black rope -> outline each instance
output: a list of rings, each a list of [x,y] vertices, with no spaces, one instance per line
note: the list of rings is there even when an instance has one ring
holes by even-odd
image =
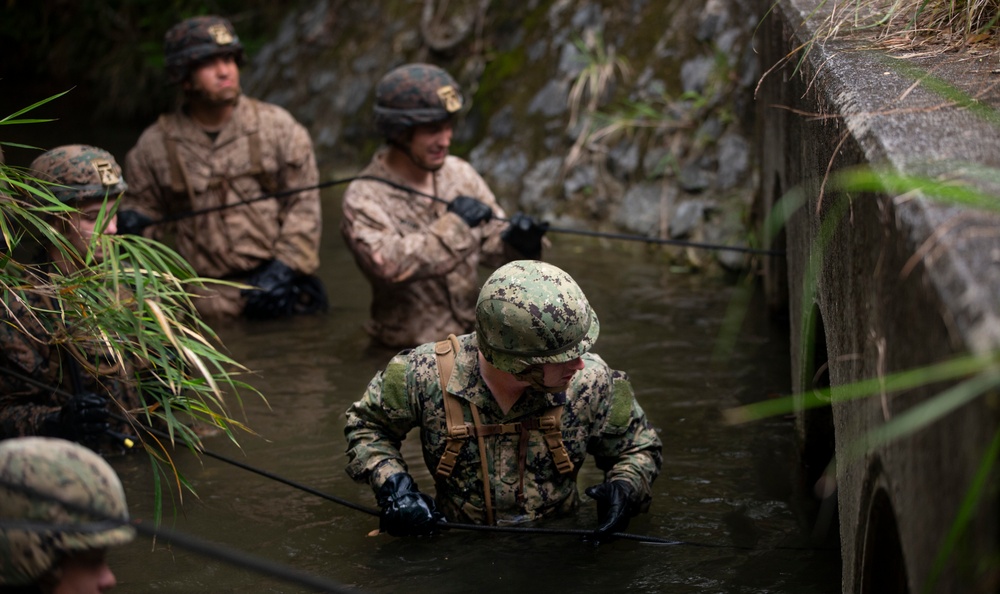
[[[361,505],[331,494],[323,492],[298,482],[235,460],[226,456],[201,447],[197,451],[207,456],[327,500],[376,517],[380,516],[380,510]],[[456,523],[442,521],[437,525],[442,529],[458,529],[462,530],[588,537],[595,538],[594,530],[572,529],[558,529],[535,527],[497,526]],[[667,539],[660,537],[617,532],[609,535],[614,538],[663,545],[684,545],[698,547],[755,550],[750,547],[722,544],[713,544]],[[60,389],[49,386],[6,368],[0,368],[0,371],[46,389],[51,389],[54,393],[67,394]],[[141,425],[142,430],[162,439],[171,439],[169,435],[152,427]],[[122,440],[127,447],[131,447],[127,442],[130,438],[119,433],[108,431],[111,436]],[[112,412],[111,416],[125,422],[131,421]],[[815,550],[810,548],[790,547],[794,550]],[[785,547],[772,547],[778,550]]]
[[[399,190],[430,199],[448,205],[447,200],[388,179],[372,175],[359,175],[351,177],[330,180],[310,186],[283,190],[264,194],[260,196],[228,204],[224,204],[172,214],[150,222],[145,226],[159,225],[209,213],[223,210],[264,200],[284,198],[302,192],[325,188],[361,180],[377,181]],[[736,246],[676,239],[649,237],[631,234],[604,232],[560,227],[549,225],[546,232],[580,235],[599,238],[696,248],[709,250],[728,251],[760,255],[783,256],[785,252],[744,246]],[[496,217],[492,220],[510,222],[507,218]]]
[[[82,525],[55,524],[40,522],[27,522],[13,518],[0,520],[0,528],[43,533],[50,532],[71,532],[89,527],[103,531],[122,526],[130,526],[142,535],[171,544],[198,554],[267,576],[304,586],[318,592],[341,593],[359,593],[360,591],[318,576],[299,571],[283,564],[249,554],[221,544],[207,541],[176,531],[160,527],[151,527],[139,521],[132,522],[61,498],[55,494],[45,492],[0,478],[0,486],[27,496],[32,500],[40,499],[55,503],[70,511],[90,517],[101,522]]]

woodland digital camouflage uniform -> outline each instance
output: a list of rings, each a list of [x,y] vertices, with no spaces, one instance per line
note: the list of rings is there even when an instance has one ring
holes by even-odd
[[[55,311],[52,300],[34,293],[14,294],[7,291],[4,296],[6,307],[0,310],[0,347],[2,351],[0,375],[0,439],[43,434],[45,417],[58,413],[62,407],[79,388],[108,398],[111,412],[135,411],[142,404],[134,383],[132,366],[122,367],[104,355],[96,340],[70,335],[58,320],[57,315],[43,310]],[[109,419],[109,428],[122,433],[135,433],[126,423]],[[102,451],[117,451],[110,437],[100,444]],[[3,370],[8,370],[37,382],[43,386],[21,379]],[[76,350],[79,361],[75,361],[69,349]],[[30,310],[21,299],[32,305]]]
[[[575,478],[589,453],[599,467],[607,473],[605,481],[626,480],[635,490],[639,501],[651,496],[651,485],[661,466],[661,442],[635,398],[626,374],[609,368],[597,354],[583,354],[585,368],[575,374],[567,391],[553,395],[529,387],[508,413],[504,414],[480,376],[476,334],[459,336],[460,347],[447,391],[480,407],[482,424],[509,423],[536,417],[553,406],[563,405],[562,438],[576,470],[568,475],[559,474],[539,431],[529,431],[523,496],[519,496],[519,433],[484,437],[497,523],[524,522],[573,510],[580,501]],[[367,481],[376,491],[390,475],[408,470],[398,448],[410,429],[420,427],[424,462],[432,474],[444,452],[447,428],[433,342],[396,355],[385,369],[372,379],[363,397],[347,411],[348,474],[357,481]],[[483,489],[480,480],[480,453],[475,438],[465,442],[452,475],[446,479],[436,478],[437,505],[450,521],[485,523]],[[470,408],[464,405],[466,421],[472,423]]]
[[[342,234],[358,265],[372,286],[371,318],[365,329],[377,340],[390,347],[411,347],[452,334],[461,334],[473,330],[475,304],[479,289],[478,266],[495,268],[520,255],[500,239],[507,222],[494,220],[471,229],[458,215],[447,212],[447,204],[407,192],[374,180],[356,180],[348,187],[343,200]],[[434,174],[436,194],[446,202],[462,194],[481,201],[493,210],[495,219],[506,216],[486,183],[470,164],[457,157],[448,156],[443,167]],[[387,148],[378,151],[360,175],[383,178],[405,186],[405,181],[393,173],[385,164]]]

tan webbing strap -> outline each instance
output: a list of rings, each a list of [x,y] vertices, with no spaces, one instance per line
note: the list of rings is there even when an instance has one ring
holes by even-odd
[[[180,160],[178,150],[176,138],[174,136],[174,128],[170,114],[161,114],[158,120],[158,124],[162,131],[168,160],[170,167],[170,179],[171,189],[175,194],[180,195],[187,196],[189,202],[193,200],[192,192],[188,182],[188,178]]]
[[[460,401],[447,391],[447,385],[453,370],[457,345],[457,340],[454,335],[449,335],[449,339],[436,343],[435,352],[444,404],[448,436],[446,440],[446,449],[436,469],[435,474],[440,477],[445,478],[449,477],[453,471],[459,454],[470,433],[468,425],[465,421]]]
[[[561,428],[561,418],[563,406],[558,406],[548,410],[546,414],[539,419],[540,423],[540,428],[554,462],[560,474],[566,474],[571,473],[574,469],[574,465],[568,454],[562,439]]]
[[[260,123],[258,104],[256,100],[250,100],[250,104],[256,121],[256,128],[253,133],[248,135],[248,149],[251,163],[253,168],[251,172],[266,193],[274,193],[278,188],[278,184],[273,175],[265,171],[262,160]]]
[[[488,525],[494,525],[494,515],[492,501],[490,476],[488,470],[487,453],[483,436],[478,429],[482,427],[478,407],[474,404],[470,402],[473,421],[476,430],[481,463],[482,480],[484,496],[484,503]]]

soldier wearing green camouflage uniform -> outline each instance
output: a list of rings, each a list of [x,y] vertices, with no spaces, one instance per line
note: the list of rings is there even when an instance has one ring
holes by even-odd
[[[108,429],[122,433],[134,433],[127,424],[108,417],[111,412],[122,413],[140,408],[141,401],[132,378],[134,371],[131,365],[113,358],[101,338],[62,324],[58,300],[40,291],[27,291],[9,288],[4,291],[4,307],[0,312],[0,439],[29,435],[44,435],[70,439],[107,452],[122,450],[121,440],[110,436]],[[123,193],[127,187],[112,155],[103,149],[84,145],[67,145],[47,151],[32,162],[31,173],[44,182],[56,198],[78,210],[52,223],[80,255],[86,253],[91,235],[98,233],[115,234],[116,217],[102,217],[98,214]],[[58,272],[69,275],[79,267],[78,262],[54,246],[49,246],[49,256]],[[95,228],[98,220],[104,220],[105,229]],[[101,258],[100,248],[96,248],[95,258]]]
[[[108,591],[116,585],[116,579],[105,560],[106,549],[133,541],[135,529],[128,525],[129,516],[123,488],[114,470],[99,456],[81,446],[60,439],[29,437],[0,441],[0,592],[51,594],[95,594]]]
[[[599,322],[583,293],[570,276],[555,266],[535,261],[515,261],[491,274],[480,293],[476,309],[476,332],[458,337],[452,372],[446,380],[441,377],[442,354],[450,350],[446,343],[429,343],[399,354],[371,381],[364,396],[347,410],[348,475],[371,485],[382,508],[381,528],[397,536],[433,533],[443,517],[451,521],[504,524],[527,522],[572,511],[579,503],[576,476],[589,453],[604,472],[606,481],[585,491],[598,502],[599,536],[623,530],[630,516],[648,507],[652,484],[661,466],[661,442],[636,400],[626,374],[612,369],[590,349],[599,334]],[[424,462],[435,477],[436,499],[418,491],[399,450],[403,438],[419,426]],[[441,385],[443,381],[462,410],[453,434]],[[456,441],[457,457],[445,464],[450,438],[469,433]],[[558,415],[554,439],[546,430],[545,416]],[[562,447],[570,460],[560,459]]]
[[[184,88],[184,104],[176,113],[166,114],[146,130],[126,157],[125,169],[130,188],[120,215],[122,233],[144,232],[158,239],[172,235],[177,250],[201,276],[247,283],[260,289],[251,291],[219,286],[194,304],[204,316],[270,318],[322,310],[327,300],[318,277],[321,214],[319,192],[315,189],[185,217],[190,211],[241,203],[270,193],[318,185],[318,175],[312,142],[306,129],[281,107],[240,95],[239,67],[245,61],[242,45],[228,20],[215,16],[189,18],[169,29],[164,40],[168,76]],[[179,214],[182,218],[168,224],[150,224]]]
[[[386,74],[376,86],[375,124],[387,142],[358,176],[380,178],[354,180],[344,194],[341,232],[358,265],[372,286],[371,318],[366,328],[376,341],[388,347],[410,347],[453,333],[466,333],[473,327],[479,265],[493,269],[515,258],[540,258],[544,226],[519,213],[510,224],[496,219],[506,216],[484,179],[466,161],[448,154],[453,116],[461,110],[463,102],[460,87],[446,71],[428,64],[406,64]]]

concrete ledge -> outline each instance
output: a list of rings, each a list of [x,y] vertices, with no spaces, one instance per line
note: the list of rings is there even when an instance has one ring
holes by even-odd
[[[829,173],[867,164],[904,174],[961,181],[1000,197],[1000,136],[995,115],[980,116],[933,91],[913,77],[918,70],[935,75],[987,105],[1000,105],[996,64],[953,54],[896,60],[857,41],[817,42],[796,71],[795,59],[767,74],[757,94],[762,206],[769,210],[782,195],[796,188],[807,197],[806,205],[792,216],[781,239],[788,255],[784,263],[770,263],[767,274],[787,278],[787,302],[792,324],[794,387],[808,389],[815,374],[828,362],[830,384],[835,386],[923,366],[967,352],[982,353],[1000,348],[1000,214],[941,204],[918,194],[894,195],[837,192],[824,181]],[[938,385],[833,406],[845,593],[872,587],[873,569],[865,565],[881,542],[871,526],[897,526],[901,575],[912,592],[920,591],[985,449],[1000,425],[994,398],[982,397],[924,430],[886,446],[869,448],[863,457],[847,457],[848,449],[866,434],[946,388]],[[776,5],[757,35],[762,71],[767,72],[793,49],[817,36],[818,6],[813,0],[784,0]],[[995,486],[961,545],[963,559],[985,559],[998,552],[997,498]],[[935,591],[976,592],[976,570],[952,563]],[[811,258],[820,264],[816,296],[802,294],[803,282]],[[813,253],[824,224],[841,209],[846,215],[837,222],[824,248]],[[812,321],[821,329],[825,349],[800,338]],[[773,291],[781,288],[786,278],[767,280]],[[810,440],[808,424],[802,425],[803,440]],[[891,514],[894,522],[885,522],[875,514]],[[989,176],[978,175],[986,168],[996,169]]]

